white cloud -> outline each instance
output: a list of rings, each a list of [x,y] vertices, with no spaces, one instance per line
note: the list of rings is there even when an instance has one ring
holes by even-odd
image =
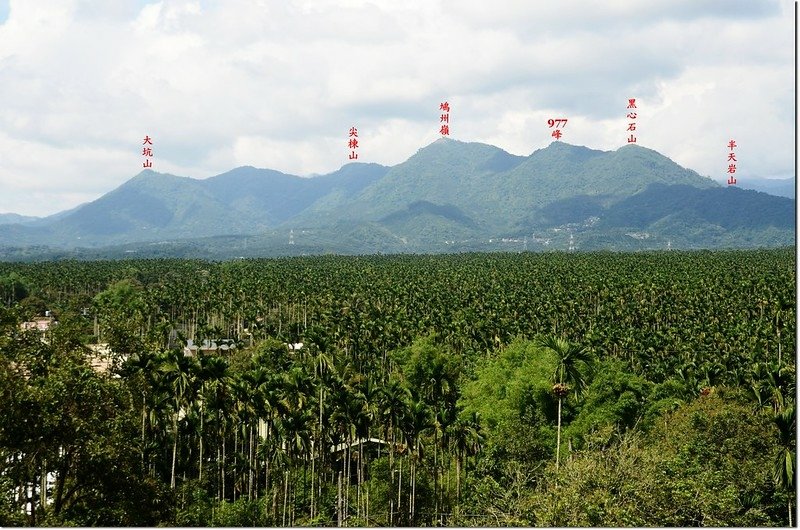
[[[677,0],[537,3],[509,0],[488,8],[484,1],[429,1],[397,2],[361,0],[318,1],[234,0],[223,2],[175,0],[129,2],[14,0],[7,21],[0,26],[0,173],[0,211],[46,215],[109,191],[141,170],[140,139],[147,133],[154,138],[154,169],[194,177],[210,176],[244,164],[298,174],[326,173],[347,163],[346,130],[355,123],[363,136],[359,161],[397,164],[437,137],[439,101],[450,100],[453,138],[490,143],[524,156],[552,141],[546,118],[569,117],[564,141],[612,150],[625,143],[627,97],[637,97],[642,106],[638,121],[641,142],[704,174],[720,178],[728,136],[738,137],[742,171],[769,177],[793,174],[793,5],[790,1]]]

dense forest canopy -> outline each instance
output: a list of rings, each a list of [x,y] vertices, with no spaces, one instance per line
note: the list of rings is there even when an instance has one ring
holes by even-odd
[[[91,262],[0,263],[0,525],[269,525],[288,525],[783,526],[795,523],[796,262],[793,248],[767,250],[617,253],[475,254],[423,256],[316,257],[215,262],[170,259]],[[186,356],[187,340],[198,346]]]

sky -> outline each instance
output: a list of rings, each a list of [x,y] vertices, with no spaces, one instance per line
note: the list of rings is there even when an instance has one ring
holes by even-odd
[[[203,179],[246,164],[303,176],[333,172],[349,162],[348,133],[352,126],[359,130],[358,162],[400,163],[440,137],[440,102],[449,102],[450,139],[493,144],[517,155],[527,155],[554,142],[547,119],[568,119],[560,141],[610,151],[627,144],[630,122],[635,122],[637,145],[657,150],[683,166],[720,181],[727,179],[729,140],[736,140],[737,177],[794,177],[795,131],[794,1],[786,0],[561,0],[552,3],[523,0],[192,0],[133,1],[77,0],[0,0],[0,211],[43,217],[97,198],[139,173],[148,159],[154,171]],[[152,138],[152,158],[142,156],[144,136]],[[630,98],[636,98],[637,118],[628,119]]]

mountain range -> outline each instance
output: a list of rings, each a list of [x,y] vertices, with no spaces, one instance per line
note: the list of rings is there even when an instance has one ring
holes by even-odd
[[[793,245],[795,241],[795,200],[718,183],[678,164],[656,151],[632,144],[608,152],[557,142],[526,156],[513,155],[495,146],[442,138],[419,150],[407,160],[393,167],[353,162],[332,173],[314,177],[301,177],[267,169],[241,167],[204,180],[144,171],[96,200],[42,219],[0,214],[0,259],[43,259],[55,257],[192,256],[219,259],[241,256],[390,252],[445,252],[479,250],[613,249],[702,248]],[[771,184],[788,189],[786,182]]]

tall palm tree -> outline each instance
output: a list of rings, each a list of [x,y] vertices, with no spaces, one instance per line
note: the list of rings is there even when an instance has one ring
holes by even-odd
[[[365,480],[365,469],[369,468],[363,445],[364,440],[369,440],[370,428],[379,414],[378,402],[380,389],[373,376],[367,373],[364,377],[355,382],[355,389],[362,402],[362,406],[356,419],[355,427],[357,440],[359,441],[358,450],[358,469],[357,496],[358,516],[361,517],[369,511],[369,505],[363,494],[363,484]]]
[[[315,357],[308,359],[315,365],[311,371],[314,375],[312,383],[317,386],[314,395],[317,400],[315,409],[318,413],[314,431],[314,441],[312,445],[312,477],[316,484],[312,487],[311,504],[311,517],[312,521],[318,514],[317,505],[320,501],[322,496],[323,478],[324,473],[323,466],[326,452],[325,447],[326,434],[323,417],[329,418],[330,414],[325,415],[324,410],[330,407],[327,396],[334,370],[332,356],[325,353],[313,343],[309,345],[308,351],[314,351]],[[315,461],[319,459],[318,469]]]
[[[793,367],[786,367],[782,368],[775,362],[754,363],[750,370],[750,384],[753,394],[760,406],[771,408],[776,415],[787,407],[787,398],[794,395],[794,372]]]
[[[398,428],[402,425],[407,412],[408,404],[411,400],[411,391],[396,378],[390,378],[387,384],[380,389],[379,406],[379,413],[384,429],[384,434],[389,444],[390,491],[394,491],[394,472],[395,460],[394,456],[398,449],[399,444],[405,442],[402,429]],[[389,506],[389,522],[391,527],[394,521],[395,506],[392,499]],[[400,510],[398,497],[397,512]]]
[[[417,473],[419,464],[422,460],[423,454],[423,448],[421,442],[421,437],[424,432],[434,427],[434,423],[431,412],[427,404],[422,400],[416,400],[412,399],[407,406],[407,413],[403,419],[405,436],[409,444],[410,470],[410,482],[411,490],[409,498],[409,517],[411,526],[415,524],[416,510],[416,493]]]
[[[475,455],[479,452],[484,441],[485,437],[481,431],[479,416],[477,412],[473,412],[470,416],[464,415],[458,417],[455,422],[451,424],[449,431],[451,441],[456,454],[456,490],[457,510],[460,504],[461,494],[461,470],[466,468],[464,461],[467,456]]]
[[[155,387],[154,370],[156,359],[154,354],[146,350],[142,350],[131,355],[123,366],[122,377],[137,377],[136,381],[141,388],[142,398],[141,444],[141,452],[142,466],[144,469],[145,461],[145,435],[146,419],[148,415],[147,404],[147,390]]]
[[[788,499],[787,503],[788,507],[788,514],[789,526],[792,527],[792,505],[791,494],[794,490],[795,460],[796,418],[794,404],[779,412],[775,413],[774,420],[778,428],[781,442],[779,454],[776,454],[773,471],[773,479],[777,486],[786,491]]]
[[[228,364],[224,358],[215,355],[199,356],[198,363],[195,367],[197,371],[196,377],[199,381],[201,386],[199,404],[200,421],[199,442],[199,481],[203,479],[204,445],[204,434],[205,412],[206,408],[210,405],[211,409],[220,408],[217,397],[219,386],[227,383],[229,377],[227,372]],[[210,397],[205,395],[210,393]]]
[[[191,368],[193,358],[185,357],[181,351],[171,350],[159,357],[159,365],[158,370],[164,378],[164,385],[171,390],[173,400],[173,444],[171,474],[171,488],[174,489],[176,485],[176,470],[178,435],[178,421],[185,408],[192,400],[191,396],[193,383],[192,378],[192,373],[197,371]]]
[[[586,379],[591,369],[592,355],[586,348],[554,336],[549,335],[538,340],[537,345],[555,354],[556,358],[556,366],[552,378],[553,383],[552,392],[558,399],[558,414],[556,460],[556,472],[559,468],[562,413],[562,401],[571,392],[577,397],[584,391],[587,385]]]
[[[779,368],[782,362],[781,341],[781,331],[785,324],[785,319],[784,314],[794,309],[795,305],[793,301],[781,300],[775,304],[775,328],[777,336],[778,356],[777,360]]]

